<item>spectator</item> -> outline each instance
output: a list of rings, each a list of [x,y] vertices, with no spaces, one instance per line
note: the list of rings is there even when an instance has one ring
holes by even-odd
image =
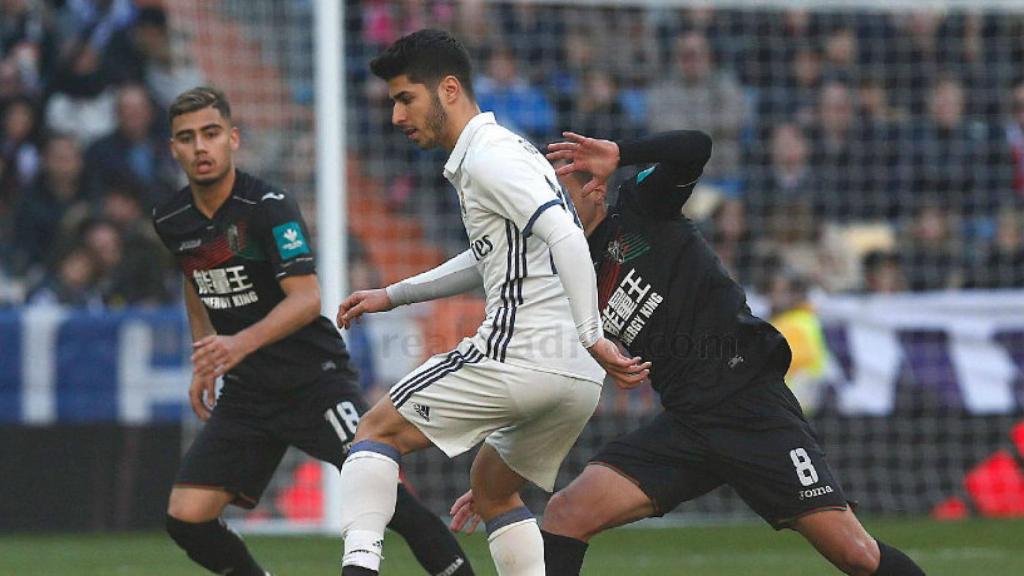
[[[900,248],[900,252],[908,286],[911,291],[930,291],[957,288],[962,284],[962,241],[954,232],[950,214],[938,205],[930,204],[918,207]]]
[[[927,204],[940,204],[952,211],[970,216],[982,215],[990,211],[989,183],[978,176],[989,168],[986,164],[987,133],[983,125],[968,122],[964,116],[964,94],[960,82],[950,77],[944,77],[934,85],[929,100],[929,116],[915,129],[912,165],[914,170],[913,191],[916,199]]]
[[[574,109],[565,128],[575,132],[605,139],[618,140],[635,137],[637,132],[618,98],[618,89],[612,77],[606,72],[596,69],[585,74],[582,87],[577,96]]]
[[[840,26],[832,31],[825,40],[824,51],[825,60],[824,75],[826,79],[848,83],[852,81],[856,75],[856,68],[858,60],[858,45],[857,38],[852,28],[845,26]]]
[[[115,128],[116,95],[101,67],[100,55],[94,51],[80,46],[70,46],[58,64],[51,85],[51,94],[47,102],[45,115],[47,127],[53,131],[73,134],[80,143],[86,146]]]
[[[513,53],[506,48],[496,48],[488,59],[487,74],[480,77],[475,83],[474,87],[480,108],[485,111],[493,111],[499,123],[504,125],[539,144],[554,136],[555,124],[555,110],[542,90],[532,86],[521,76]]]
[[[890,104],[888,94],[884,85],[877,76],[865,75],[860,78],[856,100],[860,119],[870,126],[886,127],[905,120],[906,116],[905,111]]]
[[[725,267],[736,282],[744,286],[754,286],[757,266],[754,242],[748,227],[743,203],[734,198],[723,198],[715,207],[711,215],[711,229],[709,235],[710,243]]]
[[[33,185],[23,196],[16,211],[14,244],[18,257],[16,271],[23,273],[34,269],[39,270],[51,263],[59,239],[62,235],[62,224],[76,205],[84,211],[82,176],[83,162],[80,147],[75,139],[68,135],[54,134],[47,139],[44,149],[42,172]]]
[[[58,262],[54,272],[29,293],[28,303],[34,305],[59,305],[99,309],[103,307],[102,298],[96,289],[97,265],[90,251],[83,247],[75,247],[68,251]]]
[[[25,96],[11,101],[3,108],[2,129],[0,136],[0,214],[13,210],[22,191],[34,181],[39,169],[39,153],[36,143],[36,112],[32,101]]]
[[[150,222],[140,202],[140,192],[128,182],[123,182],[111,187],[103,197],[101,215],[105,222],[114,226],[121,241],[121,257],[115,261],[107,261],[100,257],[105,266],[104,298],[109,306],[118,307],[128,305],[156,305],[170,301],[167,278],[172,265],[164,256],[165,251],[161,250]],[[112,240],[104,225],[98,230],[93,227],[91,234],[98,251],[112,245]]]
[[[782,123],[775,127],[771,134],[768,153],[768,165],[755,166],[750,171],[753,177],[747,187],[746,194],[749,209],[756,222],[753,228],[763,231],[772,206],[780,202],[792,202],[797,201],[807,203],[820,215],[823,192],[809,162],[810,150],[805,134],[796,123]]]
[[[802,127],[809,127],[814,123],[822,76],[822,65],[820,53],[808,44],[792,52],[792,56],[783,72],[773,76],[771,84],[763,90],[758,102],[758,111],[759,139],[767,139],[774,125],[780,122],[793,122]]]
[[[893,211],[886,188],[888,177],[887,169],[889,161],[885,142],[876,134],[857,122],[852,94],[848,85],[831,80],[823,85],[820,93],[816,123],[811,129],[811,140],[813,144],[812,165],[823,191],[823,201],[819,205],[820,213],[834,222],[891,217]]]
[[[771,309],[771,324],[782,333],[791,349],[792,357],[785,379],[806,414],[811,415],[819,408],[824,387],[828,376],[829,354],[820,320],[808,298],[808,284],[805,278],[780,268],[772,273],[762,291],[768,298]]]
[[[654,85],[648,97],[648,131],[655,132],[670,129],[694,129],[706,131],[715,142],[715,150],[704,171],[706,179],[734,183],[739,177],[739,136],[746,119],[746,106],[741,88],[732,76],[716,68],[712,60],[707,40],[702,34],[691,32],[680,37],[676,44],[674,68],[668,78]]]
[[[1024,215],[1018,208],[1006,207],[999,212],[997,220],[997,229],[995,239],[985,250],[979,262],[971,272],[971,276],[967,287],[993,289],[1024,288]]]
[[[878,250],[874,250],[867,253],[864,257],[862,266],[864,274],[864,292],[870,294],[892,294],[906,291],[907,285],[900,257],[895,253]]]
[[[144,190],[143,203],[148,208],[162,197],[176,189],[177,175],[165,140],[153,135],[154,109],[145,89],[137,85],[127,85],[119,89],[117,96],[117,129],[94,143],[86,152],[86,190],[90,198],[98,200],[108,187],[122,181],[129,181]]]
[[[204,76],[194,64],[173,61],[166,14],[162,8],[142,8],[133,26],[123,30],[111,41],[110,52],[118,54],[115,74],[126,81],[145,85],[160,110],[165,110],[177,95],[192,87],[205,84]]]
[[[0,12],[0,66],[9,66],[13,73],[10,78],[4,77],[1,81],[6,89],[12,89],[12,93],[35,95],[39,94],[53,59],[54,40],[44,5],[40,2],[30,3],[26,0],[2,0]],[[6,95],[0,92],[0,105],[7,100]],[[8,80],[12,81],[11,86],[6,84]]]
[[[1011,99],[1011,113],[1005,124],[1005,133],[1012,158],[1013,174],[1013,187],[1019,200],[1024,202],[1024,80],[1020,80],[1012,90]]]

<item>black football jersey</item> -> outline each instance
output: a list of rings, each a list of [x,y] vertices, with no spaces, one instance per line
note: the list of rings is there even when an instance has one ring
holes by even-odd
[[[233,335],[260,321],[285,297],[279,281],[285,277],[315,274],[315,262],[307,228],[296,201],[290,194],[276,189],[246,173],[238,170],[231,195],[211,218],[207,218],[194,204],[190,187],[185,187],[154,210],[153,221],[160,238],[173,255],[187,282],[192,282],[218,334]],[[246,358],[226,375],[226,381],[239,380],[255,392],[285,391],[313,381],[323,372],[340,369],[348,363],[348,355],[341,337],[326,317],[319,316],[316,320],[278,341],[264,346]]]
[[[743,290],[732,278],[694,224],[680,213],[710,154],[710,139],[700,132],[680,131],[620,144],[621,165],[658,162],[621,184],[616,202],[588,240],[599,283],[599,301],[605,334],[620,341],[631,353],[652,362],[651,382],[668,410],[689,414],[713,407],[756,380],[769,363],[784,372],[789,356],[788,346],[778,330],[751,313]]]

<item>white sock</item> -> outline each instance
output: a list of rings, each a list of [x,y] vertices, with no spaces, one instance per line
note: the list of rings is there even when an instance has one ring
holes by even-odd
[[[497,528],[488,538],[490,551],[499,576],[545,576],[544,549],[542,535],[535,519],[531,518]]]
[[[395,511],[399,473],[399,464],[393,457],[370,449],[352,452],[342,467],[340,486],[342,533],[344,540],[343,566],[354,565],[379,572],[384,532]]]

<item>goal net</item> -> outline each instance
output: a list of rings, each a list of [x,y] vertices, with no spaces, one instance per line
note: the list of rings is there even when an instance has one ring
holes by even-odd
[[[872,514],[1024,514],[1023,432],[1013,427],[1022,419],[1024,335],[1024,12],[1016,2],[804,1],[491,2],[442,0],[407,2],[367,0],[344,2],[347,166],[350,288],[381,286],[421,271],[466,248],[457,198],[442,175],[443,153],[419,151],[392,125],[385,85],[368,73],[368,60],[401,35],[426,26],[450,29],[467,45],[475,61],[478,102],[503,123],[541,147],[566,129],[614,140],[667,129],[698,128],[714,138],[714,152],[697,191],[684,210],[701,228],[727,268],[749,292],[756,312],[785,327],[802,362],[788,377],[819,432],[835,472],[851,497]],[[197,60],[209,80],[227,89],[243,129],[242,165],[304,195],[307,220],[313,221],[314,179],[312,2],[263,0],[182,0],[167,3],[181,56]],[[447,350],[482,319],[482,300],[470,295],[370,318],[350,340],[370,395],[379,394],[430,353]],[[290,454],[259,508],[238,517],[246,529],[324,529],[324,469],[298,454]],[[602,443],[644,422],[660,409],[649,387],[627,393],[606,385],[600,408],[567,460],[558,484],[564,487]],[[449,461],[433,449],[404,459],[407,480],[439,514],[466,488],[469,455]],[[745,518],[751,514],[730,489],[723,488],[668,515],[678,520]],[[539,513],[545,497],[536,491],[529,503]]]

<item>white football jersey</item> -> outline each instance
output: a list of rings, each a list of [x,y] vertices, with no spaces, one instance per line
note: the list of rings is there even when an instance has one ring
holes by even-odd
[[[603,382],[604,372],[581,345],[568,300],[546,243],[530,233],[536,218],[547,209],[567,210],[578,223],[571,201],[566,201],[553,169],[545,157],[529,142],[496,123],[492,113],[481,113],[474,117],[463,130],[444,168],[445,175],[458,192],[462,217],[486,293],[486,318],[472,339],[475,346],[486,356],[498,361],[598,382]],[[590,259],[590,254],[580,254],[580,258]]]

